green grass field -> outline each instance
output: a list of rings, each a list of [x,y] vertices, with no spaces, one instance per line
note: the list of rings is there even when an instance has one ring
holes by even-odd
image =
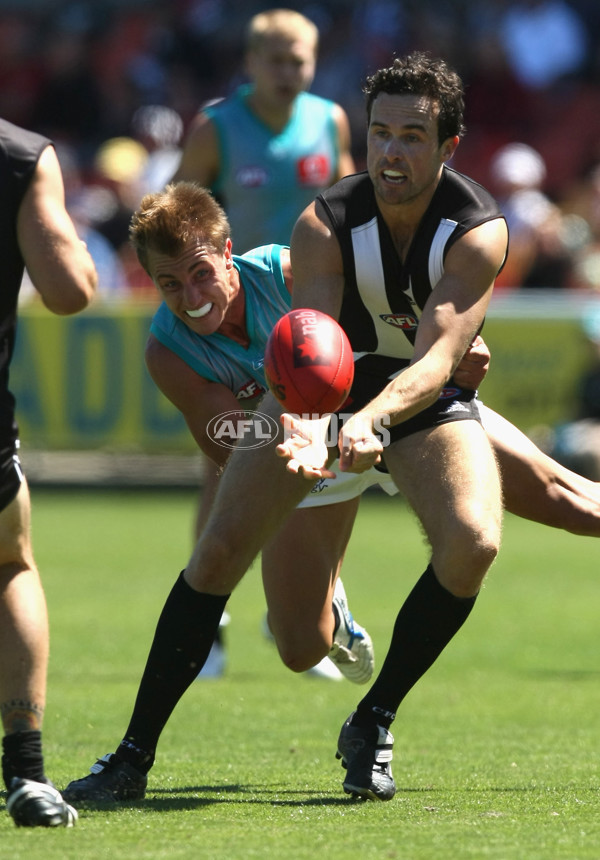
[[[396,798],[385,804],[355,802],[342,792],[342,769],[334,757],[338,728],[359,699],[362,687],[292,675],[279,663],[274,649],[259,633],[264,605],[256,566],[230,600],[229,665],[225,680],[196,682],[181,701],[162,737],[146,800],[109,811],[82,811],[77,827],[69,831],[17,830],[5,811],[0,818],[1,856],[18,860],[125,860],[149,858],[231,860],[251,858],[337,858],[547,860],[600,858],[598,727],[600,543],[508,518],[503,548],[469,621],[424,680],[409,694],[394,725]],[[124,732],[159,610],[190,549],[194,494],[167,492],[56,492],[33,490],[34,541],[51,614],[52,647],[45,735],[47,772],[59,787],[87,772],[95,757],[113,750]],[[403,503],[376,494],[365,499],[346,562],[344,579],[355,615],[371,632],[379,658],[383,655],[398,607],[426,563],[427,552],[416,525]]]

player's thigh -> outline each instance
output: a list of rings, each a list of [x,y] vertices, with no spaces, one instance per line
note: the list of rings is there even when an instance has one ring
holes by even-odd
[[[269,604],[286,605],[293,609],[299,602],[312,604],[320,614],[321,607],[330,601],[337,575],[349,541],[359,504],[359,497],[336,504],[295,510],[262,550],[262,564],[264,588]]]
[[[481,425],[477,421],[466,420],[451,422],[413,434],[392,444],[385,452],[385,462],[397,485],[417,514],[432,545],[449,540],[454,536],[461,538],[467,532],[477,533],[481,529],[489,531],[491,540],[499,539],[502,510],[499,472],[493,452]]]
[[[30,497],[27,482],[23,479],[15,497],[0,513],[0,566],[15,563],[29,567],[33,567],[33,557],[31,545],[31,533],[30,526],[31,514]]]

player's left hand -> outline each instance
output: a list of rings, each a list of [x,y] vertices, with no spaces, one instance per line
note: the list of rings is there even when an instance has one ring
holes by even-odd
[[[336,477],[335,473],[326,467],[330,455],[325,440],[325,434],[329,420],[324,425],[322,421],[303,421],[289,414],[285,413],[280,416],[285,432],[285,441],[277,446],[276,451],[277,455],[288,460],[286,467],[288,471],[296,474],[301,473],[306,479],[332,478]]]
[[[355,473],[361,473],[380,463],[383,446],[380,440],[373,432],[372,423],[358,413],[348,420],[341,429],[338,442],[340,453],[340,470]]]
[[[459,363],[453,375],[454,382],[460,387],[471,390],[476,390],[479,386],[485,377],[489,368],[489,364],[491,355],[489,349],[481,336],[477,335],[472,342],[467,351]]]

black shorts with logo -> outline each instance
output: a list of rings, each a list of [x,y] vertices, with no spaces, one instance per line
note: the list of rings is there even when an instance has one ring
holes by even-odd
[[[475,420],[482,423],[477,401],[477,392],[470,389],[462,389],[450,382],[442,391],[437,401],[411,418],[388,429],[391,443],[417,432],[450,422],[465,420]],[[341,414],[357,412],[381,392],[398,370],[398,360],[380,356],[368,355],[359,359],[355,364],[355,375],[350,397],[341,410]]]

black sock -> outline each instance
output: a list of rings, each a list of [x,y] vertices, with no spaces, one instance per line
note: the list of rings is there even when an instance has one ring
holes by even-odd
[[[13,778],[17,777],[41,782],[45,782],[41,734],[40,730],[27,730],[11,733],[3,737],[2,745],[3,750],[2,761],[2,770],[4,782],[8,789]]]
[[[119,756],[144,772],[148,771],[153,764],[156,747],[163,728],[180,698],[195,679],[206,660],[218,629],[220,620],[229,596],[219,596],[195,591],[185,581],[182,573],[174,585],[161,614],[139,688],[133,712],[124,740],[117,750]]]
[[[351,724],[365,727],[377,723],[388,728],[395,717],[398,706],[413,686],[431,666],[465,621],[474,605],[476,597],[460,598],[453,595],[439,583],[430,564],[402,606],[396,620],[389,649],[379,675],[357,708]]]

